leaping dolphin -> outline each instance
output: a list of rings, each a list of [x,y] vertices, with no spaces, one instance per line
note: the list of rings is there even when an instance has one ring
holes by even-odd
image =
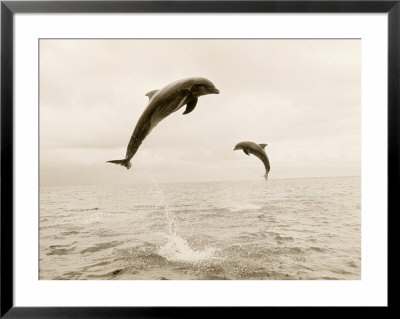
[[[178,110],[186,103],[186,109],[182,114],[187,114],[194,110],[199,96],[210,94],[219,94],[219,91],[212,82],[205,78],[197,77],[192,77],[173,82],[159,90],[152,90],[145,95],[149,97],[149,102],[146,108],[140,117],[132,134],[128,144],[125,158],[121,160],[112,160],[107,162],[121,165],[129,169],[131,165],[130,161],[137,151],[144,139],[159,122],[172,113]]]
[[[266,171],[264,177],[267,180],[270,169],[270,165],[269,160],[266,153],[264,149],[268,144],[257,144],[253,142],[248,141],[244,141],[239,143],[235,145],[234,151],[242,149],[245,154],[248,155],[252,154],[259,158],[263,163]]]

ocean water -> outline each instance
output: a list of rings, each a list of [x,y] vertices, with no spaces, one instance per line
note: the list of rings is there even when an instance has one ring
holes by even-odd
[[[333,177],[327,178],[280,179],[242,181],[163,184],[158,183],[124,186],[90,186],[40,187],[40,205],[39,278],[46,280],[88,280],[93,279],[132,280],[292,280],[361,279],[361,177]]]

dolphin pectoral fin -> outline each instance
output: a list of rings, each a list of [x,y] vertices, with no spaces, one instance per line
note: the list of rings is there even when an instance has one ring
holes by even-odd
[[[160,90],[151,90],[153,91],[150,91],[144,95],[147,96],[148,96],[150,100],[152,98],[154,94],[155,94]]]
[[[259,144],[259,146],[262,146],[260,147],[264,148],[269,144]]]
[[[243,152],[247,155],[249,156],[250,155],[247,150],[243,149]]]
[[[186,105],[186,109],[184,113],[182,114],[187,114],[193,111],[197,103],[198,99],[197,97],[192,97],[194,98],[190,99]]]

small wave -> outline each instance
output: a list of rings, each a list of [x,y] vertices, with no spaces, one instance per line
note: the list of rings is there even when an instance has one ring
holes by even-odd
[[[275,237],[275,240],[279,242],[280,241],[294,241],[294,238],[292,237],[286,237],[278,235],[278,236]]]
[[[351,261],[347,263],[348,265],[349,266],[353,268],[357,268],[358,267],[356,263],[352,261]]]
[[[301,248],[297,247],[293,247],[289,248],[290,247],[286,247],[284,248],[279,252],[282,254],[296,254],[294,255],[300,254],[304,254],[304,252]]]
[[[343,269],[338,269],[338,268],[336,269],[332,269],[330,270],[334,273],[345,275],[351,275],[352,273],[353,272],[349,272]]]
[[[93,207],[95,208],[87,208],[75,209],[71,209],[65,211],[75,212],[79,212],[90,211],[99,210],[99,208],[97,207]]]
[[[85,267],[84,270],[86,271],[90,269],[90,268],[94,268],[108,265],[110,264],[110,261],[103,261],[105,262],[101,262],[90,265]]]
[[[75,249],[75,247],[67,248],[70,246],[64,245],[53,245],[55,246],[50,246],[50,252],[47,253],[47,255],[66,255],[72,253]]]
[[[159,249],[158,254],[170,261],[198,262],[203,260],[207,260],[215,257],[214,255],[217,250],[214,248],[207,248],[202,251],[195,250],[190,247],[186,240],[176,235],[167,235],[168,239],[167,243]]]
[[[61,232],[60,234],[64,236],[73,235],[80,234],[78,233],[80,232],[76,231],[72,230],[74,231],[69,231]]]
[[[237,206],[231,207],[226,207],[232,212],[236,212],[250,210],[258,210],[262,208],[262,206],[248,203],[246,204],[238,204]]]
[[[118,279],[117,277],[125,273],[127,269],[117,269],[115,270],[109,271],[105,273],[92,274],[88,274],[87,277],[89,279]],[[135,273],[134,271],[133,273]]]
[[[98,251],[106,249],[115,247],[119,245],[121,243],[117,241],[113,241],[115,242],[111,242],[96,244],[95,246],[89,247],[85,249],[80,252],[81,254],[88,253],[88,252],[91,253],[98,252]]]
[[[79,280],[82,275],[82,273],[78,271],[69,271],[71,272],[67,272],[60,276],[56,276],[56,277],[52,279],[56,280]]]

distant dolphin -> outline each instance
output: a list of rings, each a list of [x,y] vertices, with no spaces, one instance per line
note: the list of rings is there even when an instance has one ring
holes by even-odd
[[[166,86],[160,90],[152,90],[145,95],[149,97],[149,102],[146,108],[140,117],[133,132],[128,145],[125,158],[121,160],[115,160],[107,161],[110,163],[119,164],[129,169],[131,165],[130,161],[137,151],[144,139],[159,122],[172,113],[178,110],[186,103],[186,111],[182,114],[188,114],[195,108],[199,96],[210,94],[219,94],[219,91],[212,82],[204,78],[198,77],[193,77],[176,81]]]
[[[264,149],[268,144],[257,144],[253,142],[248,141],[244,141],[239,143],[235,145],[234,151],[242,149],[246,155],[248,155],[252,154],[259,158],[263,163],[266,171],[264,178],[267,180],[270,169],[270,165],[269,160],[266,153]]]

